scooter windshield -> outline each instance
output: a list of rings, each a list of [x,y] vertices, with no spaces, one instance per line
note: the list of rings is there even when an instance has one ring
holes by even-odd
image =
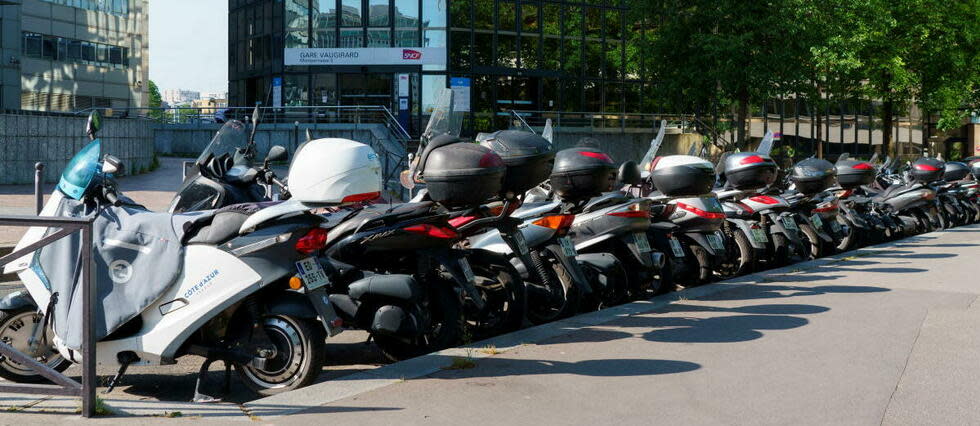
[[[95,139],[77,153],[67,165],[62,175],[58,185],[59,190],[68,196],[77,200],[82,198],[98,172],[101,155],[101,143],[99,139]]]
[[[234,158],[237,153],[245,150],[248,144],[248,136],[245,129],[245,125],[240,121],[236,120],[232,120],[225,123],[198,158],[196,163],[202,165],[210,158],[218,158],[225,155]]]
[[[665,120],[661,120],[660,127],[657,136],[652,140],[648,151],[644,156],[640,163],[640,170],[648,172],[651,164],[656,156],[658,151],[664,140],[667,122]]]

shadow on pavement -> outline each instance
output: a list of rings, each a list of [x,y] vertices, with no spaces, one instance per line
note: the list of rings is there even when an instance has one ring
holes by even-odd
[[[642,336],[647,340],[659,342],[684,343],[726,343],[747,341],[760,338],[764,335],[760,330],[785,330],[801,327],[809,323],[807,319],[799,317],[783,315],[734,315],[707,318],[653,317],[636,317],[628,321],[631,325],[639,327],[671,327],[647,332]]]
[[[700,364],[685,361],[652,359],[594,359],[575,362],[568,362],[544,360],[530,360],[503,358],[486,358],[480,360],[475,368],[460,370],[446,370],[432,375],[433,378],[446,379],[460,379],[484,377],[519,376],[528,376],[550,374],[568,374],[597,377],[616,377],[661,375],[688,372],[701,368]],[[447,358],[446,365],[450,364],[451,360]]]
[[[698,299],[707,301],[738,300],[776,299],[803,296],[812,296],[835,293],[865,293],[886,292],[891,290],[886,288],[869,286],[817,286],[811,287],[771,284],[749,284],[703,297]]]

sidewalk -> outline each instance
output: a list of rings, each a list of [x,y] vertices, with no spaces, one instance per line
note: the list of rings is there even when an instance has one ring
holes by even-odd
[[[980,252],[980,225],[930,235],[671,294],[522,331],[476,344],[344,376],[286,394],[241,404],[203,405],[108,399],[108,405],[122,414],[145,416],[179,412],[182,417],[230,424],[248,420],[285,424],[514,424],[977,424],[980,418],[975,402],[980,396],[980,355],[978,285],[973,265]],[[22,396],[0,394],[0,409],[19,411],[0,414],[0,424],[65,422],[78,404],[72,399],[51,398],[25,408]],[[92,423],[172,422],[176,419],[156,417],[113,417]]]

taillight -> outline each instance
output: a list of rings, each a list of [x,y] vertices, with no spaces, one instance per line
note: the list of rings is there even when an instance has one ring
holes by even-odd
[[[566,231],[574,223],[575,215],[568,214],[566,215],[560,215],[546,216],[535,221],[532,223],[535,225],[561,231]]]
[[[297,252],[308,255],[313,253],[326,247],[328,233],[326,230],[319,228],[314,228],[296,242],[295,247]]]
[[[403,228],[404,231],[420,235],[424,235],[430,237],[444,239],[453,239],[458,238],[458,233],[454,230],[449,228],[441,227],[429,224],[420,224]]]
[[[381,192],[372,192],[370,193],[365,193],[349,195],[345,197],[340,201],[343,203],[348,203],[370,201],[381,197]]]
[[[748,198],[752,201],[764,204],[770,205],[779,204],[779,200],[769,196],[755,196]]]
[[[456,228],[463,226],[477,219],[477,216],[462,216],[454,218],[448,220],[449,224]]]
[[[724,213],[713,212],[709,212],[682,202],[678,202],[677,207],[681,209],[692,213],[700,217],[708,219],[725,219],[726,217]]]
[[[754,209],[743,203],[737,203],[737,206],[742,209],[748,214],[752,214],[755,212]]]
[[[625,211],[607,213],[607,215],[619,217],[634,218],[649,218],[649,209],[645,207],[645,205],[641,203],[631,204]]]
[[[657,165],[659,162],[663,157],[659,156],[656,156],[649,166],[648,171],[651,172],[655,170]]]
[[[848,189],[843,191],[838,194],[838,198],[843,199],[850,197],[852,194],[853,196],[853,191],[852,189]]]
[[[598,159],[605,162],[609,163],[613,163],[612,158],[608,155],[604,153],[600,152],[586,151],[579,151],[579,154],[583,156]]]
[[[497,154],[493,152],[488,152],[482,156],[478,164],[482,168],[499,167],[503,167],[504,163],[501,157]]]
[[[863,170],[872,170],[873,168],[872,164],[866,163],[859,163],[852,166],[852,169]]]
[[[936,167],[926,164],[917,164],[913,166],[916,170],[923,171],[939,171],[940,169]]]
[[[823,204],[812,210],[813,213],[827,213],[838,210],[838,204],[835,202],[831,202],[829,203]]]
[[[739,161],[740,166],[741,165],[745,165],[752,164],[763,163],[766,161],[761,156],[757,155],[752,155],[744,158]]]

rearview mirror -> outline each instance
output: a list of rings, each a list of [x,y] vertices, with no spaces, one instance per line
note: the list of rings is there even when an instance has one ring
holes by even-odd
[[[86,126],[86,134],[90,136],[90,138],[94,139],[97,132],[101,129],[102,125],[102,118],[101,114],[98,110],[94,110],[88,115],[88,120]]]
[[[286,159],[288,155],[287,150],[283,147],[279,145],[274,145],[269,151],[265,159],[266,163],[277,161],[281,161]]]
[[[625,161],[619,168],[617,175],[617,179],[621,184],[636,185],[640,184],[642,180],[639,168],[635,162],[631,161]]]

